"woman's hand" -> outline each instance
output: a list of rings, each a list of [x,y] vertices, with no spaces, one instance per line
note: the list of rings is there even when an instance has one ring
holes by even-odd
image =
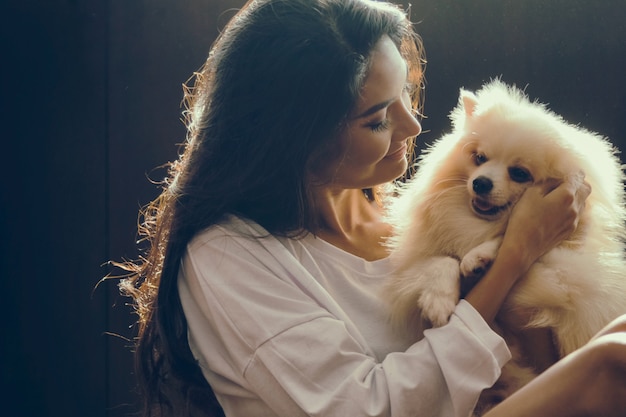
[[[561,183],[546,183],[527,189],[512,211],[505,235],[503,245],[513,245],[517,247],[524,263],[528,268],[540,257],[572,234],[576,229],[587,198],[591,191],[590,185],[584,181],[584,174],[580,172],[567,178]]]

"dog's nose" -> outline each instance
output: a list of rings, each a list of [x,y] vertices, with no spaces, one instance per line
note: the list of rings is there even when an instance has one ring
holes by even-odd
[[[493,186],[492,181],[488,178],[484,176],[480,176],[473,180],[472,186],[474,191],[475,192],[480,195],[488,194],[492,190]]]

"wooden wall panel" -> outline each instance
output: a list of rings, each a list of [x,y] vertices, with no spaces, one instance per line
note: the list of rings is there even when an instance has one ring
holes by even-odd
[[[414,0],[412,8],[413,21],[419,22],[416,26],[424,41],[428,62],[425,112],[428,118],[425,122],[421,144],[432,141],[443,131],[449,129],[448,113],[456,105],[459,87],[475,89],[491,78],[501,76],[504,81],[524,87],[531,98],[547,103],[552,109],[574,124],[579,124],[607,136],[626,151],[626,42],[626,27],[623,22],[626,11],[626,1],[604,0],[593,2],[578,0],[531,0],[519,1],[479,0],[468,2],[453,0]]]
[[[100,265],[107,259],[106,200],[106,48],[104,35],[106,20],[106,3],[99,0],[79,2],[40,2],[15,0],[3,3],[1,31],[3,47],[2,82],[2,154],[4,177],[2,189],[2,259],[0,273],[1,314],[3,325],[1,344],[2,401],[0,414],[6,416],[103,416],[106,397],[105,362],[106,352],[102,334],[106,320],[105,297],[94,289],[103,272]]]

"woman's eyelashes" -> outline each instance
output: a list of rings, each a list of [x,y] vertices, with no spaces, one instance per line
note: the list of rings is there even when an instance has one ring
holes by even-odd
[[[366,125],[374,132],[381,132],[386,130],[390,127],[390,123],[389,119],[385,116],[383,120],[377,122],[373,122]],[[402,92],[402,97],[403,103],[405,99],[410,100],[410,95],[414,92],[415,88],[415,84],[408,82],[404,86]],[[410,107],[410,101],[409,104]]]
[[[368,127],[374,132],[379,132],[387,130],[389,127],[389,120],[390,119],[386,118],[381,121],[368,124]]]

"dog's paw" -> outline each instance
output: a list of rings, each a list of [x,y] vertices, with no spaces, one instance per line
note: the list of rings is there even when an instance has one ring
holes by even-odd
[[[470,251],[470,253],[463,258],[460,265],[461,273],[462,277],[466,279],[477,279],[481,277],[487,271],[491,264],[493,260],[491,257],[482,256],[479,254],[474,254],[477,256],[467,256],[469,255],[473,255]]]
[[[433,326],[438,327],[447,323],[451,315],[455,309],[460,297],[460,282],[459,278],[460,274],[458,261],[452,258],[443,257],[437,259],[436,263],[429,265],[429,269],[436,269],[435,279],[430,280],[428,285],[421,293],[417,301],[422,317],[430,321]]]
[[[462,258],[460,265],[461,274],[464,278],[477,279],[481,277],[488,270],[496,255],[502,239],[498,238],[484,242],[471,250]]]
[[[422,316],[430,322],[435,327],[439,327],[444,325],[449,322],[450,317],[455,309],[459,298],[458,291],[447,294],[441,294],[425,293],[421,294],[418,304],[422,312]]]

